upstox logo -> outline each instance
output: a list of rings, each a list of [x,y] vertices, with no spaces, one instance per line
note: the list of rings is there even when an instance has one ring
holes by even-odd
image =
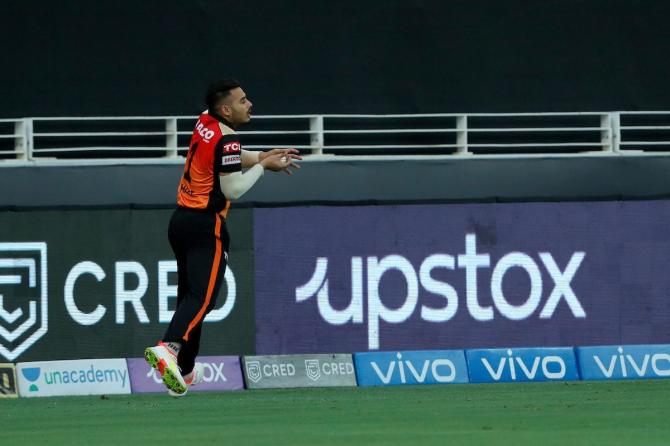
[[[629,345],[625,346],[577,347],[577,354],[583,379],[588,380],[633,379],[649,378],[647,379],[670,378],[670,345]]]
[[[208,383],[224,383],[228,381],[224,373],[224,362],[220,361],[216,362],[197,362],[202,366],[203,374],[203,382]],[[159,374],[155,369],[149,367],[145,376],[157,384],[163,384],[163,380]]]
[[[460,254],[434,253],[423,259],[417,269],[408,258],[398,254],[389,255],[382,258],[374,256],[363,257],[355,256],[351,258],[351,296],[347,308],[335,308],[331,303],[328,276],[328,257],[318,257],[312,277],[304,284],[295,288],[295,302],[304,302],[314,296],[320,316],[330,325],[367,324],[368,349],[375,350],[380,348],[380,321],[392,324],[402,324],[413,316],[417,309],[422,320],[433,323],[445,323],[454,318],[459,310],[465,310],[473,320],[485,322],[500,317],[514,321],[525,320],[529,318],[551,319],[559,305],[565,305],[575,318],[586,318],[586,313],[571,284],[587,253],[580,251],[573,252],[566,265],[560,266],[551,252],[526,253],[520,252],[510,252],[495,260],[489,253],[477,252],[477,234],[465,234],[465,252]],[[407,291],[402,304],[394,308],[388,306],[380,292],[380,285],[385,275],[391,272],[402,275]],[[515,269],[525,272],[529,279],[528,295],[523,296],[505,296],[503,284],[506,276]],[[452,284],[433,278],[433,271],[446,270],[464,270],[466,288],[459,293]],[[422,293],[429,293],[442,298],[442,307],[436,308],[420,303]],[[491,268],[489,290],[478,290],[478,278],[487,272]],[[482,304],[481,294],[489,292],[493,305]],[[543,274],[550,277],[550,283],[543,279]]]
[[[0,243],[0,354],[12,361],[33,345],[40,338],[48,331],[47,272],[47,246],[45,242],[18,242],[16,243]]]

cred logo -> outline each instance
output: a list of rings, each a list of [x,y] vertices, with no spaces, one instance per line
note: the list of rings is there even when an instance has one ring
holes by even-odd
[[[47,279],[47,246],[45,242],[22,242],[18,243],[0,243],[0,354],[12,362],[47,332],[48,324]]]
[[[477,253],[476,234],[466,234],[465,239],[465,253],[455,256],[444,253],[435,253],[423,259],[417,270],[408,259],[400,255],[391,255],[381,258],[373,256],[367,257],[365,264],[362,257],[351,257],[351,301],[345,309],[337,309],[332,306],[329,298],[328,269],[328,258],[318,257],[313,275],[307,283],[294,289],[296,302],[303,302],[315,295],[320,316],[329,324],[336,325],[364,323],[364,296],[367,295],[367,306],[368,348],[372,350],[380,349],[380,320],[393,324],[401,324],[411,317],[419,304],[420,287],[432,294],[443,298],[444,305],[439,308],[420,305],[420,316],[422,320],[437,323],[447,322],[457,314],[461,300],[455,288],[449,283],[435,279],[432,275],[434,269],[465,270],[465,306],[470,316],[477,321],[489,321],[495,318],[494,307],[502,317],[511,320],[523,320],[529,318],[539,309],[539,319],[550,319],[561,301],[565,302],[575,318],[586,318],[586,313],[571,286],[571,282],[585,257],[585,252],[574,252],[566,265],[561,269],[550,252],[539,252],[536,258],[521,252],[509,252],[493,263],[490,253]],[[385,274],[391,271],[399,272],[405,281],[407,293],[402,304],[396,308],[387,307],[380,293],[380,283]],[[503,291],[503,281],[508,272],[515,268],[524,271],[530,282],[530,289],[522,304],[512,304]],[[479,301],[478,276],[481,269],[493,268],[490,277],[490,295],[493,305],[484,305]],[[553,282],[553,286],[543,282],[541,270],[542,266]],[[364,286],[364,271],[368,281]]]

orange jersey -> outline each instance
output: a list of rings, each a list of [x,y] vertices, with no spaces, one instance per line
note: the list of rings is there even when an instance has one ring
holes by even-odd
[[[201,114],[196,124],[190,144],[181,180],[178,189],[177,202],[179,206],[188,208],[208,210],[226,215],[230,202],[221,191],[219,183],[219,174],[241,171],[241,147],[238,136],[235,131],[213,116],[206,112]]]

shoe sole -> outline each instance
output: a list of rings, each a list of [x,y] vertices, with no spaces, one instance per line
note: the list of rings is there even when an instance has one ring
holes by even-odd
[[[173,371],[165,366],[164,361],[161,365],[161,360],[155,353],[150,347],[144,350],[144,354],[146,361],[156,370],[161,374],[163,382],[169,389],[178,394],[185,394],[187,390],[187,387],[180,383],[179,379],[175,375]]]

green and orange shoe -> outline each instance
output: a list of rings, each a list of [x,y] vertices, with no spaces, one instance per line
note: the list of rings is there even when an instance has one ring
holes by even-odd
[[[193,370],[189,373],[183,376],[184,381],[189,388],[196,385],[200,384],[204,379],[204,367],[202,363],[195,363]],[[173,391],[169,389],[168,392],[171,396],[176,397],[180,397],[185,396],[186,392],[182,393],[178,393]]]
[[[157,346],[145,348],[144,354],[146,361],[150,364],[152,368],[156,369],[160,374],[164,383],[168,389],[176,394],[184,394],[187,390],[187,385],[184,380],[179,369],[176,357],[172,351],[164,345],[161,341]]]

